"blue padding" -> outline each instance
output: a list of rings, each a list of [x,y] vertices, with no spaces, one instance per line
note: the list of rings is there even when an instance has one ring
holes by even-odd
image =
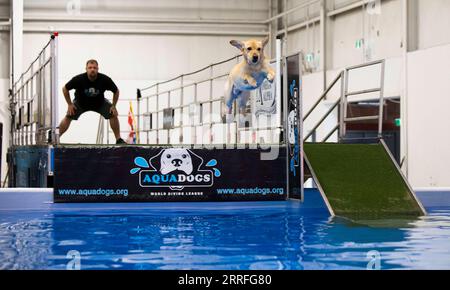
[[[420,199],[425,208],[429,211],[435,209],[442,208],[446,207],[446,208],[450,207],[450,191],[420,191],[416,192],[416,194],[419,199]]]
[[[178,202],[158,203],[93,203],[53,204],[53,196],[52,189],[28,189],[31,191],[10,189],[5,189],[0,192],[0,211],[36,210],[73,212],[84,211],[119,211],[119,213],[136,210],[146,210],[150,212],[162,212],[167,210],[180,213],[183,212],[194,212],[204,214],[215,214],[235,210],[255,211],[274,210],[296,207],[306,213],[314,213],[315,215],[328,216],[328,211],[318,189],[306,189],[304,194],[305,200],[303,203],[295,201],[253,202],[204,202],[182,203]],[[440,208],[448,208],[450,205],[450,192],[426,191],[416,192],[418,197],[428,211],[438,210]]]

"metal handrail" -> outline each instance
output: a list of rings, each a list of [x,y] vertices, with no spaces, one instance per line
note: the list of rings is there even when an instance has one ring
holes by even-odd
[[[32,61],[28,68],[22,73],[18,80],[14,83],[14,87],[21,81],[25,74],[29,72],[33,65],[38,61],[42,54],[50,44],[51,43],[53,39],[50,39],[47,43],[39,53],[37,57],[36,57],[34,61]],[[49,59],[51,58],[50,56]]]
[[[382,129],[383,98],[384,78],[385,60],[378,60],[349,67],[342,71],[326,89],[305,116],[303,120],[306,121],[317,107],[335,85],[341,78],[341,98],[334,103],[333,105],[313,127],[311,131],[304,137],[304,141],[310,138],[316,132],[319,127],[338,106],[340,107],[339,118],[338,124],[334,126],[332,130],[326,136],[321,142],[326,142],[338,129],[341,141],[346,130],[343,130],[346,122],[373,120],[379,120],[379,138],[381,137]],[[347,97],[350,96],[371,93],[375,92],[380,92],[379,114],[376,116],[365,116],[361,117],[347,118],[346,113],[346,106],[348,102]],[[381,74],[380,87],[352,92],[348,91],[349,72],[360,68],[372,66],[381,64]]]
[[[347,91],[346,96],[351,96],[367,94],[372,93],[378,92],[382,89],[380,88],[372,88],[374,89],[359,90],[361,91],[348,92]]]
[[[342,140],[346,134],[346,123],[350,122],[372,120],[378,120],[378,138],[382,138],[383,126],[384,91],[385,62],[384,59],[366,63],[353,66],[346,68],[345,73],[345,85],[344,92],[341,97],[341,101],[340,130],[340,136]],[[347,116],[347,104],[352,102],[347,99],[351,96],[372,93],[376,93],[374,92],[379,92],[379,106],[378,115],[374,116],[364,116],[349,118]],[[349,86],[349,75],[350,71],[357,69],[367,67],[374,66],[376,65],[380,65],[380,86],[377,88],[373,88],[364,90],[354,91],[351,92],[348,90]]]
[[[143,96],[142,95],[142,99],[146,99],[166,94],[171,92],[180,90],[185,88],[188,87],[194,86],[199,84],[206,83],[206,82],[218,79],[228,76],[230,74],[224,74],[218,76],[198,81],[188,84],[178,87],[173,88],[168,90],[152,94],[153,95]]]
[[[375,60],[377,61],[373,61],[357,65],[351,66],[345,69],[348,71],[353,70],[360,68],[372,66],[379,64],[385,63],[384,62],[384,60]]]
[[[344,71],[342,71],[333,81],[326,89],[319,98],[316,102],[304,117],[303,120],[304,121],[308,118],[320,103],[327,95],[329,92],[334,86],[338,81],[340,79],[344,77]]]
[[[335,125],[335,126],[329,134],[327,135],[326,136],[321,142],[322,143],[326,143],[329,139],[339,128],[339,123]]]
[[[328,117],[340,103],[340,99],[333,104],[333,105],[323,116],[316,124],[311,131],[311,132],[304,137],[304,141],[305,141],[311,137],[318,128]]]
[[[12,122],[10,144],[14,146],[42,144],[58,144],[58,132],[57,128],[58,116],[57,111],[58,103],[57,94],[58,72],[58,44],[57,33],[53,33],[48,41],[39,52],[37,56],[20,76],[17,81],[13,82],[11,90],[10,103]],[[34,116],[36,111],[37,117]]]
[[[211,68],[212,67],[229,62],[230,61],[237,59],[238,59],[243,56],[240,54],[231,58],[215,63],[209,65],[195,71],[180,75],[168,80],[159,82],[150,86],[140,89],[141,92],[144,91],[154,88],[163,84],[165,84],[176,80],[186,76],[190,76],[201,72]]]

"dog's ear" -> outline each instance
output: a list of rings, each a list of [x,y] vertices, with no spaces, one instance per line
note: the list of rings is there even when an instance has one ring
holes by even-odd
[[[230,44],[233,46],[239,49],[240,50],[242,50],[244,47],[244,43],[241,41],[236,40],[232,40],[231,39]]]
[[[268,44],[269,40],[269,37],[266,37],[266,38],[262,40],[262,46],[264,47]]]
[[[188,149],[188,152],[191,158],[191,162],[193,166],[194,171],[198,170],[200,166],[203,162],[203,159],[201,158],[191,150]],[[203,166],[205,165],[204,163]]]

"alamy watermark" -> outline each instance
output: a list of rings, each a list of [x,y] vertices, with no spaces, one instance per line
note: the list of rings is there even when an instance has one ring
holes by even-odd
[[[381,255],[379,251],[373,250],[374,251],[369,251],[366,256],[368,261],[366,269],[369,270],[381,270]]]
[[[70,260],[69,261],[66,265],[66,270],[80,270],[81,268],[81,256],[80,252],[75,250],[71,250],[66,254],[66,258]]]
[[[66,8],[66,12],[70,15],[77,15],[81,14],[81,0],[69,0],[71,1],[67,1]]]
[[[367,14],[372,15],[380,15],[381,13],[381,0],[371,0],[366,4],[366,8]]]

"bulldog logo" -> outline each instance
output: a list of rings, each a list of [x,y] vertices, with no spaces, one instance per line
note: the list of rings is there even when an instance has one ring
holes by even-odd
[[[130,170],[131,175],[139,172],[141,187],[168,187],[173,190],[181,190],[187,187],[208,187],[213,186],[213,177],[220,177],[221,173],[217,168],[206,168],[216,166],[218,162],[214,159],[210,160],[205,166],[203,158],[188,149],[175,148],[163,149],[156,155],[150,158],[148,162],[144,157],[135,157],[134,164],[141,168],[134,168]]]

